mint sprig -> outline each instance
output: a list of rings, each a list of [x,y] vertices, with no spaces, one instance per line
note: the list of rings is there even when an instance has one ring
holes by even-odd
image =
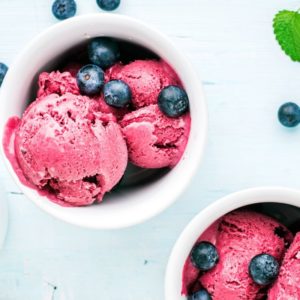
[[[277,13],[274,18],[273,21],[274,35],[275,33],[276,38],[282,49],[292,60],[300,62],[300,13],[297,11],[292,11],[284,10]]]

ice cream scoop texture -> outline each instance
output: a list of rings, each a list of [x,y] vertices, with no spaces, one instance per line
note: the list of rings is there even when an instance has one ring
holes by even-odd
[[[25,112],[16,132],[15,143],[15,151],[18,162],[28,180],[40,189],[45,188],[56,194],[57,198],[71,205],[85,205],[102,200],[103,195],[111,189],[121,179],[127,164],[127,148],[119,126],[116,122],[114,116],[110,114],[104,114],[100,111],[98,102],[83,96],[68,94],[61,96],[54,94],[32,103]]]

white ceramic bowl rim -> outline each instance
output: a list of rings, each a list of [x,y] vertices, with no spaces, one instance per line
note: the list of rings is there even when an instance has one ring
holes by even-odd
[[[286,204],[300,207],[300,191],[283,187],[258,187],[244,190],[228,195],[218,200],[204,209],[191,220],[180,235],[173,248],[167,266],[165,278],[165,300],[182,300],[187,298],[181,296],[182,278],[182,274],[184,263],[197,239],[212,223],[225,214],[236,209],[249,205],[259,203],[266,203],[270,202]]]
[[[207,111],[201,84],[191,65],[180,51],[178,51],[171,41],[158,31],[149,27],[143,23],[128,17],[112,14],[92,14],[73,18],[57,24],[46,30],[35,38],[22,52],[10,68],[3,83],[0,94],[0,140],[2,141],[4,124],[11,115],[21,115],[24,109],[24,95],[28,96],[28,88],[32,83],[36,75],[41,71],[48,61],[53,61],[57,56],[73,46],[94,36],[111,36],[135,42],[148,48],[156,53],[170,64],[180,76],[190,99],[192,126],[189,141],[183,158],[175,168],[161,179],[142,188],[116,195],[101,204],[83,208],[63,208],[53,203],[33,190],[21,184],[7,159],[3,157],[9,171],[21,190],[30,199],[39,207],[50,214],[69,223],[89,228],[108,229],[127,227],[148,220],[164,210],[175,201],[188,185],[198,168],[203,155],[207,132]],[[3,155],[3,148],[1,143],[1,151]]]

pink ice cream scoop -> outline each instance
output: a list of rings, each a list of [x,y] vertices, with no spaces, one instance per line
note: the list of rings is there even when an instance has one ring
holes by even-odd
[[[65,72],[61,73],[60,71],[54,71],[50,73],[46,72],[42,72],[39,76],[38,85],[39,87],[37,95],[38,98],[42,98],[48,95],[53,94],[63,95],[67,93],[71,93],[76,95],[80,95],[79,89],[77,85],[76,78],[72,76],[70,72]]]
[[[273,286],[269,291],[268,296],[268,300],[296,300],[300,299],[300,233],[297,233],[293,242],[288,250],[285,255],[280,271],[279,276]]]
[[[165,86],[174,85],[181,86],[180,80],[171,67],[161,60],[137,60],[126,65],[117,64],[111,68],[106,73],[106,81],[118,79],[127,83],[131,89],[133,105],[138,108],[157,103],[157,99],[160,92]]]
[[[178,118],[170,118],[164,115],[159,109],[157,105],[151,105],[129,113],[125,116],[120,123],[123,134],[127,142],[129,154],[129,158],[132,163],[143,168],[155,168],[172,167],[176,165],[180,159],[185,149],[188,139],[190,128],[190,115],[186,114]]]
[[[242,299],[249,300],[262,299],[267,295],[266,287],[256,284],[250,276],[248,270],[252,258],[259,254],[265,253],[274,256],[280,263],[287,247],[291,242],[293,237],[287,228],[275,220],[267,216],[255,212],[242,210],[229,213],[220,219],[201,235],[197,242],[204,241],[208,241],[215,245],[219,256],[219,260],[215,267],[206,272],[200,271],[191,263],[190,256],[186,261],[183,273],[183,285],[182,290],[183,294],[191,294],[197,291],[199,288],[204,287],[215,300],[223,299],[238,300]]]
[[[61,204],[79,206],[91,204],[96,201],[100,202],[104,194],[112,189],[118,182],[124,173],[127,163],[127,148],[119,126],[116,122],[114,116],[110,114],[105,114],[100,111],[99,103],[86,97],[67,93],[62,96],[53,94],[32,103],[27,109],[19,122],[8,122],[15,125],[15,131],[9,135],[15,137],[14,142],[15,155],[19,167],[30,184],[43,191],[47,191],[51,195],[56,195],[55,199]],[[5,142],[7,157],[12,157],[8,148],[12,143]]]

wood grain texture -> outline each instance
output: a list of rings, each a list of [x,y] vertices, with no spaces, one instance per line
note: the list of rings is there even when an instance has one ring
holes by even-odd
[[[298,9],[299,1],[269,0],[242,1],[238,0],[123,0],[118,13],[135,17],[151,24],[171,37],[180,49],[185,51],[202,78],[208,102],[210,118],[209,125],[209,137],[206,155],[201,168],[183,197],[167,211],[147,223],[128,229],[117,231],[91,231],[71,226],[56,220],[42,212],[21,194],[1,164],[0,169],[0,180],[5,185],[9,206],[9,230],[4,249],[0,254],[0,300],[120,300],[163,300],[164,274],[168,256],[177,237],[189,220],[203,208],[221,196],[240,189],[260,185],[279,185],[300,188],[300,128],[287,130],[280,126],[276,118],[278,106],[289,99],[300,104],[300,64],[291,62],[282,52],[274,39],[271,26],[273,15],[280,9]],[[10,64],[28,41],[39,32],[56,22],[50,12],[51,0],[0,0],[0,60]],[[94,0],[78,0],[78,14],[99,11]]]

